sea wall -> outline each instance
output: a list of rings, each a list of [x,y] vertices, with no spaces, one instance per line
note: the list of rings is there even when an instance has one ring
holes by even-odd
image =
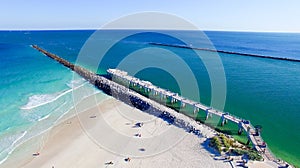
[[[54,60],[58,62],[77,73],[96,87],[104,92],[129,105],[139,109],[152,115],[159,117],[172,124],[184,129],[189,132],[192,132],[197,135],[203,136],[202,132],[203,128],[208,129],[208,127],[203,125],[196,121],[179,113],[172,109],[165,106],[165,105],[150,99],[124,86],[113,81],[88,70],[84,68],[73,64],[68,61],[63,59],[58,56],[47,51],[41,48],[36,45],[31,46],[45,55]],[[170,97],[185,102],[180,104],[186,104],[191,103],[195,105],[195,109],[199,108],[206,109],[207,113],[212,113],[216,115],[222,116],[225,122],[225,119],[235,121],[235,123],[239,124],[239,132],[243,130],[247,132],[249,142],[251,141],[254,149],[260,152],[264,151],[263,154],[264,158],[270,160],[275,160],[275,158],[268,149],[266,150],[261,144],[263,141],[260,135],[257,134],[252,125],[244,120],[239,119],[232,116],[227,113],[220,112],[213,109],[205,106],[199,103],[198,104],[194,102],[181,97],[173,93],[170,93],[165,90],[158,88],[157,92],[162,93],[162,96],[165,97],[172,95],[174,95]],[[146,89],[150,89],[148,85],[147,81],[140,81],[136,79],[138,84]],[[112,74],[118,76],[119,72],[120,71],[116,70],[117,73]],[[121,73],[119,77],[124,78],[122,77],[126,76]]]
[[[194,133],[195,135],[209,137],[213,136],[209,132],[216,132],[210,128],[204,125],[199,125],[199,123],[169,108],[160,104],[141,95],[131,90],[126,87],[119,84],[104,77],[96,74],[82,67],[75,65],[64,59],[41,48],[36,45],[32,45],[32,47],[39,51],[50,58],[58,62],[77,73],[96,87],[101,90],[105,93],[112,96],[117,99],[127,104],[157,117],[161,118],[171,124],[184,129],[188,132]],[[203,129],[206,130],[203,133]]]
[[[272,59],[278,60],[291,61],[296,62],[300,62],[300,60],[296,59],[280,57],[277,57],[265,55],[252,54],[246,53],[236,52],[220,50],[206,48],[190,47],[192,46],[182,45],[169,44],[161,43],[155,43],[151,42],[148,44],[152,45],[163,46],[169,47],[182,48],[189,49],[200,50],[204,51],[215,52],[229,54],[244,56],[256,57]]]

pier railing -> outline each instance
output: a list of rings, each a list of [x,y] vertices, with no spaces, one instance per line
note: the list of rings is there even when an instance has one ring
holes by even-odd
[[[32,45],[32,47],[43,53],[43,54],[69,68],[77,73],[92,84],[106,93],[115,97],[123,101],[128,104],[133,104],[137,108],[143,110],[149,107],[149,105],[141,95],[131,90],[135,90],[129,87],[132,86],[136,87],[151,95],[156,97],[162,101],[154,100],[154,101],[165,106],[167,105],[161,103],[167,100],[172,103],[176,103],[181,107],[179,108],[184,108],[188,105],[193,107],[193,111],[190,113],[195,115],[197,113],[201,110],[205,111],[206,115],[206,119],[209,119],[209,116],[213,114],[221,118],[221,126],[223,126],[228,120],[238,124],[238,133],[241,134],[244,130],[247,134],[248,138],[248,143],[252,142],[254,149],[262,153],[264,159],[271,160],[275,160],[275,158],[268,149],[261,143],[265,143],[255,128],[251,125],[249,121],[244,120],[228,113],[221,112],[217,110],[197,102],[188,99],[180,96],[176,93],[160,88],[152,84],[151,82],[138,79],[127,74],[127,72],[116,69],[110,69],[106,71],[112,76],[113,81],[106,78],[98,75],[86,69],[79,66],[73,64],[63,59],[58,56],[47,51],[41,48],[36,45]]]
[[[208,120],[210,115],[214,115],[220,117],[221,121],[221,126],[223,126],[229,121],[237,124],[238,128],[237,132],[240,134],[245,131],[247,135],[248,140],[246,145],[252,143],[252,147],[263,155],[264,159],[270,160],[274,161],[275,159],[274,155],[270,152],[262,138],[258,129],[251,125],[250,121],[245,120],[241,118],[228,113],[219,111],[213,108],[192,100],[190,100],[177,94],[154,85],[148,81],[144,81],[129,75],[127,72],[117,69],[108,69],[107,71],[109,75],[111,75],[112,80],[116,82],[134,90],[146,96],[151,99],[160,103],[164,102],[163,106],[164,104],[171,108],[173,107],[166,103],[166,101],[179,104],[181,109],[183,109],[188,105],[193,107],[193,111],[188,114],[194,114],[195,117],[200,110],[205,111],[206,115],[206,120]],[[161,100],[153,99],[153,96],[158,96]],[[174,109],[179,112],[182,110]],[[191,115],[185,114],[189,116]],[[147,95],[144,94],[147,93]]]

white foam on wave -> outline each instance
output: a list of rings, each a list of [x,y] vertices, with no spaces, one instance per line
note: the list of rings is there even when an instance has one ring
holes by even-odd
[[[36,121],[39,121],[37,122],[45,120],[50,117],[52,113],[51,113],[47,115],[42,117],[41,115]],[[55,112],[62,107],[68,103],[66,102],[65,102],[58,107],[51,112]]]
[[[72,91],[72,89],[70,89],[65,91],[52,94],[42,94],[30,96],[26,105],[22,106],[21,109],[25,110],[29,110],[43,105],[47,104],[56,100],[66,94]]]
[[[14,142],[10,145],[13,146],[22,138],[27,134],[27,131],[24,131],[20,137],[19,137],[14,141],[12,141]],[[11,153],[11,152],[10,151],[10,153]]]
[[[0,156],[4,153],[6,152],[5,156],[6,157],[1,160],[0,161],[0,165],[6,161],[10,156],[13,151],[21,145],[32,138],[33,138],[42,134],[46,132],[51,129],[54,125],[50,126],[52,127],[49,127],[42,131],[30,137],[25,137],[28,139],[26,139],[21,142],[17,144],[16,143],[20,141],[28,132],[29,131],[23,131],[21,136],[18,137],[14,140],[12,139],[16,138],[11,136],[6,139],[8,143],[9,142],[13,141],[13,142],[10,146],[5,148],[5,150],[0,152]],[[50,114],[47,115],[37,120],[39,122],[40,122],[50,117],[52,115]],[[60,108],[66,104],[66,102],[64,103],[54,110],[55,111],[56,111]],[[68,110],[61,116],[65,115],[69,110]],[[70,107],[71,108],[74,106]]]
[[[23,131],[21,136],[17,137],[9,147],[5,148],[5,150],[1,152],[0,153],[0,157],[4,152],[8,152],[2,160],[0,160],[0,165],[6,161],[11,155],[14,150],[27,141],[40,135],[41,135],[46,132],[50,130],[54,127],[55,124],[50,127],[49,127],[35,135],[26,139],[22,142],[16,145],[16,143],[24,137],[28,133],[27,131]],[[74,107],[72,105],[69,110],[64,113],[58,118],[53,122],[56,123],[68,113],[68,111]],[[49,114],[44,117],[39,119],[38,121],[41,121],[47,119],[52,114]],[[9,137],[8,142],[12,140],[10,139],[14,137]],[[60,106],[60,107],[66,104],[65,102],[64,104]],[[57,108],[55,111],[58,110]]]
[[[49,118],[50,114],[47,115],[43,117],[38,119],[37,121],[41,121],[46,119]]]
[[[30,96],[28,100],[27,104],[19,108],[25,110],[29,110],[46,104],[50,103],[58,99],[68,93],[83,86],[88,83],[87,81],[82,78],[79,79],[75,80],[73,80],[69,83],[66,84],[67,86],[71,88],[71,89],[59,92],[52,94],[41,94]]]
[[[2,160],[0,160],[0,165],[6,161],[11,155],[13,151],[19,147],[21,145],[31,139],[40,135],[41,135],[50,130],[68,113],[70,109],[74,108],[74,106],[72,106],[67,110],[54,121],[55,125],[54,123],[51,127],[49,127],[35,135],[31,137],[29,137],[22,142],[18,143],[28,132],[27,131],[23,131],[21,135],[15,139],[11,145],[4,150],[5,151],[0,152],[0,157],[4,152],[8,152]],[[49,118],[51,114],[49,114],[37,120],[40,121],[44,120],[48,118]],[[86,98],[87,97],[99,93],[97,92],[92,93],[94,94],[90,94],[86,96],[83,96],[82,99]],[[64,103],[54,110],[55,111],[56,111],[64,105],[66,104],[66,102]],[[13,137],[9,137],[11,138],[7,141],[11,141]],[[84,85],[84,84],[78,87],[76,88],[78,88]],[[9,127],[8,129],[10,129]]]
[[[79,87],[88,82],[83,78],[78,78],[80,79],[73,80],[66,84],[67,86],[74,89]]]
[[[1,156],[3,152],[7,152],[8,151],[7,155],[6,156],[6,157],[1,160],[0,161],[0,165],[7,160],[7,159],[11,154],[18,146],[18,145],[15,146],[16,143],[24,137],[27,133],[27,131],[23,131],[21,135],[14,140],[8,148],[0,153]]]
[[[71,81],[71,82],[67,84],[72,89],[70,89],[52,94],[42,94],[30,96],[26,105],[22,106],[21,109],[28,110],[47,104],[52,102],[58,99],[66,94],[82,87],[89,83],[85,80],[82,78],[80,79]],[[9,137],[9,142],[13,142],[8,147],[4,148],[5,150],[1,152],[0,151],[0,156],[5,155],[4,159],[0,159],[0,165],[8,159],[13,151],[21,145],[30,139],[40,135],[46,132],[51,129],[54,125],[61,121],[61,119],[75,106],[72,106],[57,118],[55,120],[53,125],[32,136],[30,132],[25,131],[21,132],[22,134],[23,135],[18,134],[18,135],[13,137]],[[81,97],[81,100],[89,96],[94,95],[100,92],[99,90],[93,90],[90,94],[88,91],[88,94]],[[38,122],[42,122],[50,117],[53,111],[51,112],[51,113],[37,119],[36,121]],[[54,111],[56,111],[64,105],[67,103],[65,102],[60,106],[56,109]]]
[[[53,125],[38,133],[30,137],[28,137],[22,142],[16,145],[15,144],[24,137],[27,133],[27,131],[24,131],[22,135],[15,140],[14,141],[10,146],[9,148],[8,148],[4,151],[0,153],[0,157],[3,153],[3,152],[7,152],[6,157],[1,160],[0,161],[0,165],[6,161],[11,155],[12,152],[21,145],[27,141],[33,138],[43,134],[44,133],[50,130],[57,124],[63,121],[61,119],[75,106],[72,106],[62,114],[56,119],[55,120]],[[89,96],[91,96],[99,93],[101,91],[94,91],[94,92],[88,95],[82,97],[82,100]],[[43,117],[38,120],[39,122],[46,119],[50,117],[51,114],[49,114],[44,117]],[[56,111],[64,105],[66,104],[66,102],[64,103],[56,109],[53,111]],[[75,107],[77,105],[76,103]],[[103,101],[105,100],[104,98]]]

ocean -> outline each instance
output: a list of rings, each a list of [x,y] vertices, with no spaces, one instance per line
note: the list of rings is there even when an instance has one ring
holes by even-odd
[[[93,94],[104,95],[101,91],[97,91],[94,87],[71,71],[33,49],[30,45],[35,44],[70,61],[96,71],[100,74],[105,74],[106,68],[116,68],[121,60],[133,53],[141,54],[139,58],[129,62],[128,67],[134,67],[143,63],[154,55],[164,55],[156,63],[164,62],[167,69],[176,66],[166,62],[175,53],[186,62],[194,74],[199,87],[200,101],[209,106],[212,99],[212,88],[207,67],[193,56],[193,52],[189,49],[164,46],[154,46],[148,43],[153,42],[182,45],[182,42],[159,33],[154,33],[150,30],[136,34],[127,30],[103,30],[104,38],[99,41],[98,45],[104,44],[125,31],[132,35],[122,39],[113,45],[96,68],[93,62],[94,55],[86,55],[86,61],[78,61],[78,55],[82,55],[81,49],[87,40],[94,32],[93,30],[73,30],[71,31],[0,31],[0,96],[0,163],[4,161],[16,147],[31,138],[49,129],[78,102],[83,98]],[[300,167],[300,128],[298,124],[300,117],[300,62],[252,57],[234,54],[218,53],[223,66],[226,79],[226,100],[224,111],[245,119],[250,120],[253,125],[262,125],[262,136],[271,150],[276,156]],[[266,33],[205,31],[206,36],[217,50],[300,60],[300,34],[292,33]],[[178,93],[182,90],[171,72],[150,66],[133,75],[142,79],[150,81],[154,84]],[[203,48],[212,47],[203,42],[203,36],[199,36],[199,32],[191,31],[172,31],[171,34],[179,34],[190,41],[186,45]],[[210,59],[211,51],[194,51],[205,58]],[[74,99],[73,94],[74,89],[82,94],[81,99]],[[194,99],[192,91],[183,96]],[[165,31],[166,35],[171,31]],[[179,72],[181,67],[177,66]]]

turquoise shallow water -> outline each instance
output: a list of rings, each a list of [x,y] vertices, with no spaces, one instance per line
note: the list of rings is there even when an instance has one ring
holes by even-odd
[[[78,92],[82,88],[82,98],[94,92],[94,88],[85,81],[79,77],[75,78],[76,74],[45,57],[35,50],[29,46],[40,40],[40,45],[47,46],[56,51],[61,51],[61,54],[66,55],[74,59],[73,49],[62,45],[60,45],[65,43],[69,33],[64,33],[65,37],[63,41],[50,42],[54,39],[62,35],[58,33],[51,38],[47,38],[47,33],[34,32],[38,34],[33,35],[29,32],[0,32],[1,39],[0,44],[0,67],[1,71],[0,76],[0,140],[0,163],[4,161],[15,148],[30,138],[39,134],[52,127],[74,104],[72,93],[76,87]],[[48,40],[46,45],[46,41],[38,39],[43,37]],[[73,39],[75,44],[79,41]],[[55,48],[56,44],[60,46]]]
[[[0,160],[4,159],[15,146],[25,140],[52,126],[56,120],[73,106],[71,84],[78,86],[83,85],[86,95],[93,93],[93,88],[80,78],[74,79],[72,72],[32,49],[29,45],[36,44],[73,62],[74,62],[83,44],[94,31],[45,31],[13,32],[1,31],[0,36],[0,67],[1,71],[0,92]],[[279,157],[300,166],[300,128],[298,124],[300,117],[300,75],[300,63],[227,54],[219,54],[223,64],[227,83],[227,90],[225,110],[242,118],[250,120],[253,125],[259,124],[263,126],[262,136],[274,154]],[[300,34],[258,33],[220,32],[206,32],[217,49],[244,53],[268,55],[278,57],[287,57],[300,60]],[[119,42],[106,56],[98,69],[98,73],[103,73],[108,68],[113,68],[127,55],[137,50],[152,47],[148,42],[176,43],[177,42],[165,36],[153,33],[146,33],[129,37]],[[205,66],[194,57],[192,52],[187,49],[158,46],[158,48],[174,52],[188,63],[195,75],[198,82],[202,103],[210,105],[211,99],[211,90],[210,79]],[[143,70],[136,74],[137,77],[148,80],[157,85],[176,92],[180,91],[175,79],[167,72],[152,67]],[[193,42],[194,47],[203,45],[196,32],[176,32],[182,33]],[[140,64],[146,57],[150,57],[154,54],[162,54],[159,50],[142,52],[141,59],[132,61],[130,65],[134,66]],[[114,37],[118,31],[105,31],[106,37]],[[211,53],[203,51],[196,51],[202,56],[209,57]],[[87,62],[78,62],[87,67],[92,66]],[[101,39],[102,43],[112,39]],[[171,64],[165,63],[169,66],[177,66]],[[192,98],[193,94],[185,96]],[[10,142],[15,142],[12,146]]]

